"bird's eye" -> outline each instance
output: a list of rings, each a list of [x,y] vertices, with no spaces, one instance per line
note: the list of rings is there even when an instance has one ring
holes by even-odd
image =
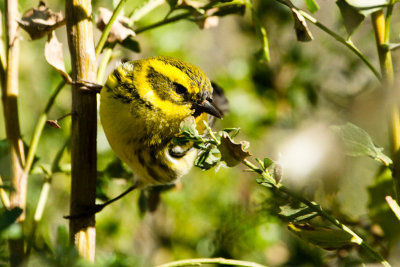
[[[180,95],[183,95],[188,93],[187,89],[182,85],[178,83],[174,82],[173,84],[173,88],[176,93]]]

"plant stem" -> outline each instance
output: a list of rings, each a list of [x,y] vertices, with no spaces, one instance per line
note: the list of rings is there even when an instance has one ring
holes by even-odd
[[[96,57],[100,54],[103,48],[106,43],[107,39],[112,27],[114,22],[117,18],[119,14],[127,0],[120,0],[120,1],[117,6],[114,10],[112,15],[109,21],[105,27],[99,40],[99,41],[95,50]]]
[[[156,23],[136,29],[135,32],[137,34],[165,25],[171,23],[184,19],[188,18],[191,14],[190,12],[187,12],[168,18]]]
[[[10,201],[8,196],[5,190],[3,189],[5,188],[0,188],[0,198],[2,203],[6,209],[10,209]],[[1,175],[0,178],[0,186],[3,186],[4,185]]]
[[[386,95],[389,108],[388,113],[388,120],[392,161],[393,161],[393,177],[394,187],[396,194],[396,200],[400,202],[400,154],[399,150],[400,146],[400,122],[398,105],[396,100],[398,95],[394,86],[394,76],[392,58],[390,50],[384,47],[386,45],[390,42],[390,25],[394,1],[392,1],[388,4],[386,19],[382,10],[374,12],[371,17],[374,30],[382,76],[382,86],[384,90],[383,93]]]
[[[156,267],[171,267],[190,266],[206,264],[220,264],[237,266],[250,267],[266,267],[266,266],[252,262],[245,261],[235,260],[220,258],[201,258],[197,259],[191,259],[172,262],[165,264],[159,265]]]
[[[72,86],[72,106],[71,111],[72,115],[71,152],[71,183],[70,214],[81,214],[85,212],[87,208],[95,206],[96,188],[96,175],[97,163],[96,146],[97,124],[97,103],[95,94],[84,92],[77,83]],[[96,81],[96,58],[93,40],[92,11],[91,1],[66,0],[65,8],[68,43],[71,56],[72,78],[75,81]],[[92,215],[84,217],[70,219],[70,240],[75,244],[80,255],[89,261],[94,262],[95,252],[95,216]]]
[[[301,10],[297,9],[302,16],[316,26],[325,32],[336,40],[341,43],[347,47],[361,59],[373,73],[379,81],[381,79],[381,75],[380,74],[377,70],[362,52],[349,40],[347,40],[342,37],[321,23],[316,19],[307,13]]]
[[[42,132],[48,118],[48,114],[50,110],[53,105],[56,98],[61,90],[65,85],[66,84],[64,80],[62,80],[57,86],[55,90],[52,93],[50,97],[47,102],[43,112],[42,113],[39,117],[38,121],[34,130],[31,141],[29,147],[26,163],[24,169],[24,173],[27,174],[30,172],[34,158]]]
[[[97,77],[97,83],[101,84],[103,81],[103,77],[104,77],[107,66],[112,56],[112,54],[114,46],[110,47],[106,47],[104,50],[103,56],[101,60],[98,68]]]

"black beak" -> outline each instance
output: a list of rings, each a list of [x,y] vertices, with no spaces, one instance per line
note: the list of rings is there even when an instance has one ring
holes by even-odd
[[[197,103],[193,104],[192,108],[195,110],[195,114],[194,115],[195,117],[201,114],[202,113],[207,113],[220,119],[222,119],[222,115],[220,111],[210,102],[206,99],[207,100],[203,100],[201,103]]]

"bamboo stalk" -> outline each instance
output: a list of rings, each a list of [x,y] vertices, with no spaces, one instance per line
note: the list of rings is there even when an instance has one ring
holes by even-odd
[[[85,213],[87,208],[95,205],[96,185],[96,142],[97,126],[96,95],[82,91],[79,84],[72,85],[72,123],[71,146],[71,162],[72,166],[71,179],[71,188],[70,211],[70,215]],[[90,81],[95,82],[96,78],[96,61],[94,44],[93,40],[92,9],[90,0],[67,0],[65,5],[66,11],[67,30],[68,42],[71,56],[72,74],[73,81]],[[84,217],[78,217],[70,219],[70,239],[76,246],[81,256],[93,263],[95,255],[95,219],[94,215]]]
[[[385,89],[383,93],[385,94],[388,102],[388,121],[391,152],[393,163],[393,178],[397,201],[400,201],[400,157],[399,153],[400,143],[400,126],[399,109],[395,90],[394,86],[394,75],[391,51],[383,46],[389,42],[390,34],[390,21],[393,3],[390,4],[392,5],[388,7],[388,13],[386,19],[382,10],[377,11],[372,14],[372,24],[374,29],[382,76],[382,87]]]
[[[18,10],[18,1],[10,0],[5,1],[6,19],[6,59],[4,77],[2,84],[2,99],[5,122],[5,127],[7,139],[9,143],[11,183],[15,190],[10,193],[10,208],[19,207],[24,211],[18,219],[19,223],[23,223],[25,216],[25,209],[27,186],[27,176],[23,174],[23,168],[25,161],[23,146],[23,142],[21,136],[19,120],[18,103],[19,88],[18,87],[18,72],[19,50],[19,41],[17,33],[18,25],[17,26]],[[10,258],[11,266],[21,266],[24,261],[24,241],[22,237],[15,240],[9,240]]]

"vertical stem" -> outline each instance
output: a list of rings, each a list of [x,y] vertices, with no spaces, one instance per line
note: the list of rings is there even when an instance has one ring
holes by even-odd
[[[85,213],[86,209],[95,205],[96,177],[96,142],[97,126],[96,95],[82,90],[78,84],[72,85],[72,123],[71,146],[71,162],[72,166],[71,179],[70,215]],[[88,81],[95,82],[96,78],[96,61],[93,36],[92,15],[91,0],[66,0],[66,14],[68,42],[71,56],[72,74],[73,81]],[[95,218],[93,214],[89,216],[79,216],[70,220],[70,239],[76,246],[81,256],[90,261],[94,262],[95,250]]]
[[[399,108],[396,102],[397,97],[397,92],[395,92],[394,83],[394,76],[391,51],[385,47],[385,44],[389,43],[390,39],[390,23],[393,3],[390,3],[387,9],[387,13],[386,20],[382,10],[372,13],[372,22],[375,34],[381,70],[382,76],[382,85],[385,90],[384,92],[387,98],[389,110],[388,111],[389,128],[391,152],[393,163],[393,179],[395,187],[396,197],[398,202],[400,199],[400,155],[399,151],[400,145],[400,127]]]
[[[18,220],[22,225],[25,215],[27,176],[23,176],[24,156],[23,144],[20,129],[18,109],[18,72],[19,50],[19,42],[17,32],[18,27],[17,23],[18,13],[18,1],[12,0],[5,1],[6,19],[6,34],[7,38],[6,42],[6,60],[5,79],[2,79],[2,98],[5,121],[6,134],[9,144],[11,179],[15,191],[11,192],[10,197],[10,207],[19,207],[24,210]],[[20,239],[9,241],[10,251],[10,260],[12,266],[19,266],[23,263],[24,257],[24,242],[21,237]]]

